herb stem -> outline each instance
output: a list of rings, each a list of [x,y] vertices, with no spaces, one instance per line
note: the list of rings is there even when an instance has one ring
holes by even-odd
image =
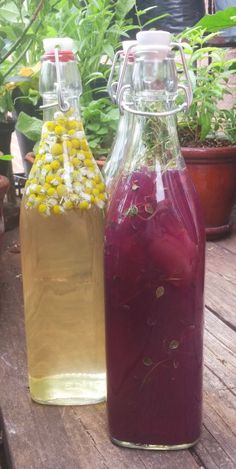
[[[25,48],[19,56],[15,63],[12,64],[12,65],[6,72],[3,76],[3,79],[5,79],[20,62],[30,48],[34,41],[35,41],[35,37],[33,37],[29,42]],[[37,26],[35,30],[35,34],[36,34],[42,23],[42,19]]]
[[[21,35],[15,42],[12,46],[5,54],[0,60],[0,64],[4,62],[15,50],[20,44],[22,41],[22,40],[26,35],[32,24],[33,24],[37,17],[41,9],[43,8],[45,0],[40,0],[40,1],[28,24],[24,30]]]

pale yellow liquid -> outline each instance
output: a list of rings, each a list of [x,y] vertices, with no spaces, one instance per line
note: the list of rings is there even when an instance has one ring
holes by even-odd
[[[103,215],[101,210],[94,208],[87,210],[68,210],[63,214],[46,216],[40,215],[36,209],[26,210],[23,201],[21,211],[21,221],[20,226],[26,330],[30,392],[33,400],[47,404],[85,404],[103,401],[106,396],[104,320],[103,265]]]

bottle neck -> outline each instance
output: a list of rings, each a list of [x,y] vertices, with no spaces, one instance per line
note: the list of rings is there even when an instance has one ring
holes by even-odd
[[[69,110],[65,113],[60,110],[59,106],[57,102],[57,96],[53,93],[44,93],[43,96],[43,106],[45,106],[45,108],[43,108],[43,120],[44,122],[49,121],[53,121],[58,114],[59,112],[63,118],[64,113],[68,118],[70,115],[72,119],[73,116],[73,119],[77,120],[81,120],[81,115],[80,111],[79,98],[77,97],[71,97],[65,94],[64,93],[64,98],[68,103],[70,106]],[[53,107],[52,104],[56,104]]]
[[[133,115],[133,119],[129,120],[130,124],[129,129],[129,143],[127,147],[126,164],[126,168],[130,171],[138,169],[145,168],[150,171],[158,169],[162,171],[173,168],[182,170],[185,166],[183,158],[181,154],[176,125],[176,118],[172,115],[161,117],[153,116]],[[163,106],[158,102],[153,101],[152,103],[149,103],[149,110],[158,111],[163,110]],[[147,110],[145,101],[144,109]],[[124,114],[129,114],[126,110]]]
[[[130,93],[132,103],[129,104],[126,99],[127,95],[123,94],[123,100],[127,106],[124,108],[135,112],[130,137],[129,153],[133,161],[131,165],[134,168],[143,166],[155,170],[157,166],[163,170],[170,168],[184,168],[184,162],[181,156],[180,147],[177,133],[176,120],[172,113],[177,90],[177,74],[173,56],[161,59],[155,53],[154,52],[137,54],[134,65]],[[160,113],[165,114],[160,117]]]
[[[81,80],[76,61],[72,52],[64,50],[60,51],[55,50],[45,54],[42,59],[39,88],[43,98],[44,116],[44,120],[53,120],[54,114],[59,112],[62,113],[66,113],[68,117],[71,113],[75,119],[80,117],[79,106],[79,99],[82,89]]]

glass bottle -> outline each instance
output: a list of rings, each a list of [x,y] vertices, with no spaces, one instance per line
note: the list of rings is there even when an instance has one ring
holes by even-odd
[[[176,107],[168,90],[168,68],[165,63],[166,57],[171,51],[170,33],[160,32],[139,32],[137,36],[138,43],[134,51],[134,64],[131,88],[132,104],[121,100],[121,105],[125,113],[130,111],[134,117],[125,156],[115,189],[108,205],[105,233],[105,274],[107,370],[108,392],[107,400],[110,434],[113,442],[121,446],[149,449],[183,449],[194,445],[200,437],[202,400],[202,365],[205,237],[202,216],[197,195],[189,176],[180,152],[175,120],[175,113],[186,105]],[[188,90],[188,101],[191,94]]]
[[[103,401],[106,395],[104,329],[103,259],[104,209],[106,197],[104,182],[87,143],[80,116],[79,103],[79,96],[81,92],[81,83],[73,50],[73,40],[59,39],[44,40],[45,53],[42,59],[40,82],[40,88],[43,98],[44,120],[41,139],[35,161],[28,179],[21,207],[20,228],[27,346],[30,393],[33,400],[46,404],[85,404]]]

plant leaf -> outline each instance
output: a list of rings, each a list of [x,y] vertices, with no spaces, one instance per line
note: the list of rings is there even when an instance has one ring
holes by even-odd
[[[199,27],[200,27],[204,29],[208,32],[216,32],[229,27],[236,26],[236,7],[229,7],[222,11],[219,11],[212,15],[207,15],[200,19],[200,21],[194,26]]]
[[[21,132],[28,138],[36,142],[40,140],[42,128],[43,123],[42,120],[30,116],[23,112],[21,112],[18,117],[17,122],[16,129]]]
[[[135,4],[135,0],[118,0],[116,3],[116,15],[120,18],[125,18],[125,17],[134,6]]]
[[[11,161],[14,157],[11,155],[0,155],[0,160],[5,161]]]
[[[6,6],[1,6],[1,20],[5,20],[10,23],[17,23],[19,20],[19,13],[18,9],[14,3],[15,2],[5,2],[7,3]]]

